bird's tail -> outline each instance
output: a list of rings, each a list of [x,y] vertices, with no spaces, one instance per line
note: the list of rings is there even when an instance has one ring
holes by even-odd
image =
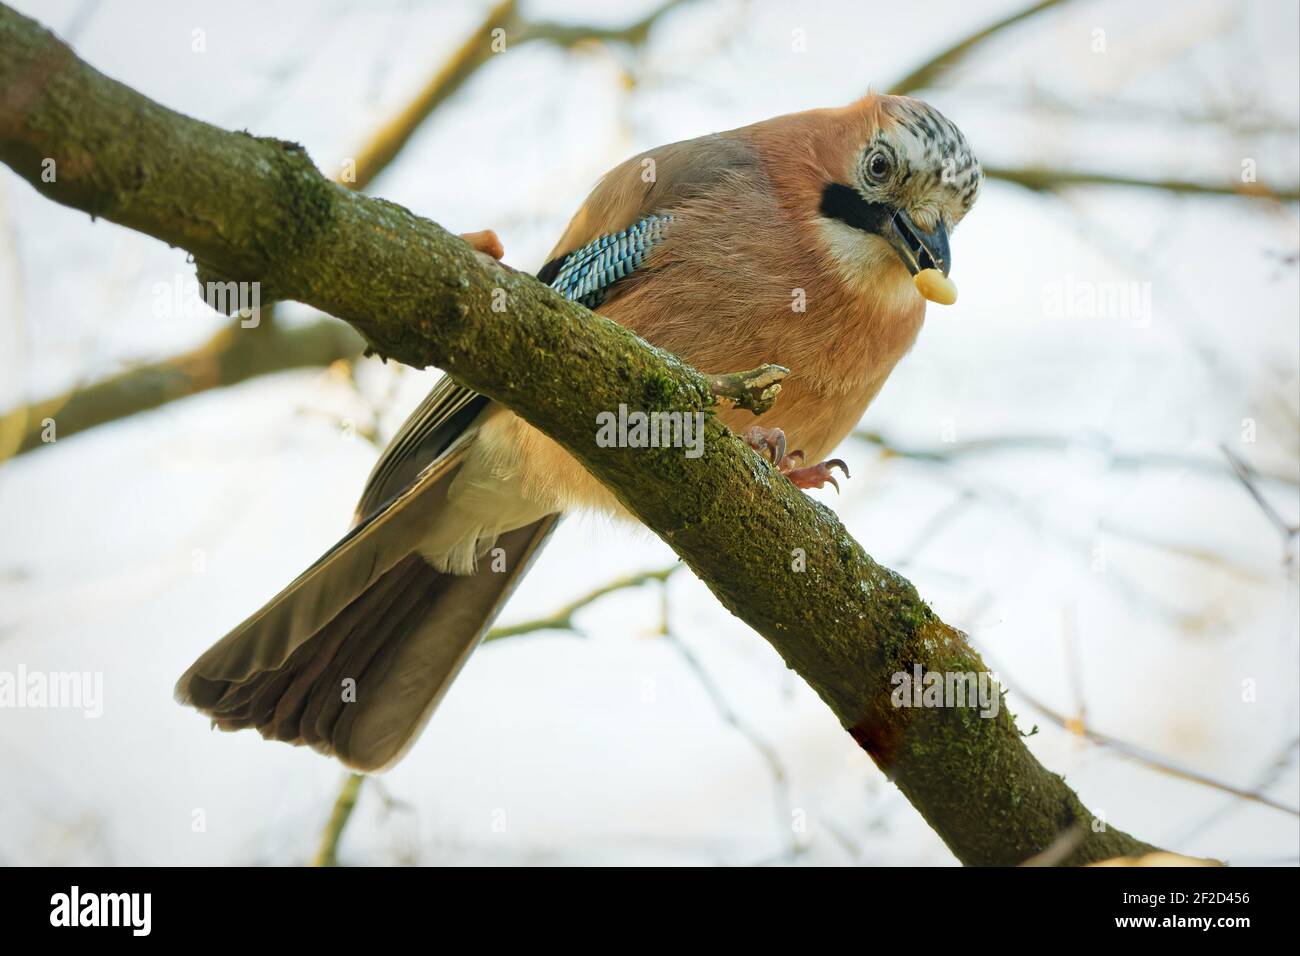
[[[363,772],[383,769],[399,759],[413,741],[558,520],[554,514],[499,536],[493,564],[468,575],[447,574],[434,568],[417,550],[435,522],[452,520],[446,491],[464,452],[450,448],[417,484],[375,518],[356,528],[266,606],[202,655],[177,683],[176,698],[203,711],[221,730],[256,728],[264,737],[311,747]]]

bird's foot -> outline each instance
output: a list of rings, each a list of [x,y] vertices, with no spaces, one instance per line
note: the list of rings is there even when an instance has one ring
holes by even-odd
[[[787,441],[785,433],[779,428],[768,428],[758,425],[754,425],[743,435],[743,440],[753,449],[760,454],[769,457],[773,464],[779,465],[786,456]]]
[[[787,456],[783,461],[780,470],[791,482],[801,489],[820,488],[829,483],[840,493],[840,488],[832,472],[833,468],[838,467],[846,478],[850,477],[846,463],[840,459],[832,459],[809,466],[800,466],[803,460],[803,452],[797,451]]]
[[[838,467],[846,478],[850,477],[846,463],[840,459],[833,459],[808,466],[803,465],[805,455],[800,449],[787,453],[787,438],[780,428],[768,428],[756,425],[750,428],[743,437],[750,447],[769,458],[781,473],[800,489],[821,488],[829,482],[839,493],[840,488],[833,474],[833,468]]]
[[[477,251],[490,256],[495,259],[500,260],[504,255],[504,249],[498,235],[491,229],[460,234],[461,238]]]

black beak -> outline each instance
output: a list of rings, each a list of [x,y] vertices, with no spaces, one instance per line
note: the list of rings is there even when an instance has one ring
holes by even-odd
[[[885,236],[913,276],[923,270],[933,268],[939,270],[946,276],[950,273],[951,261],[947,229],[941,217],[934,231],[926,232],[916,225],[906,211],[899,209],[885,227]]]

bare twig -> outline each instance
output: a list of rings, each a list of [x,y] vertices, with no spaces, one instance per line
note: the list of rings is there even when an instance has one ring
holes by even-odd
[[[500,53],[531,42],[549,42],[565,48],[571,48],[587,42],[613,42],[637,45],[645,42],[653,25],[662,17],[686,0],[669,0],[636,22],[620,28],[603,28],[589,25],[527,20],[519,12],[516,0],[507,0],[497,5],[435,73],[404,109],[372,134],[365,148],[357,154],[355,180],[344,183],[350,188],[363,191],[386,168],[435,109],[457,92],[476,72]]]
[[[142,364],[98,382],[0,414],[0,460],[41,446],[48,441],[46,422],[54,422],[53,436],[56,440],[220,386],[231,386],[264,374],[301,368],[324,367],[335,361],[360,356],[364,342],[351,328],[333,318],[323,317],[302,327],[263,323],[264,328],[243,329],[237,319],[194,350],[159,362]]]
[[[1229,477],[1233,472],[1214,457],[1198,457],[1154,451],[1116,451],[1102,435],[1059,436],[1053,435],[1021,435],[1009,434],[927,446],[901,445],[879,432],[859,429],[851,437],[879,447],[884,456],[939,463],[949,463],[966,456],[1034,450],[1062,450],[1077,447],[1095,450],[1105,455],[1113,467],[1130,469],[1149,467],[1177,468]],[[1294,486],[1300,484],[1296,475],[1279,472],[1259,473],[1270,480]]]
[[[1292,738],[1284,744],[1256,778],[1251,790],[1258,793],[1273,785],[1286,771],[1294,765],[1297,750],[1300,746],[1300,738]],[[1187,827],[1183,832],[1175,835],[1174,840],[1179,845],[1187,843],[1195,836],[1241,806],[1241,802],[1235,799],[1225,800],[1223,804]]]
[[[342,184],[354,190],[363,191],[388,167],[434,110],[461,88],[468,78],[494,56],[493,31],[500,28],[509,32],[518,22],[515,0],[506,0],[492,9],[481,23],[437,70],[422,89],[405,107],[376,130],[355,157],[355,176],[342,179]]]
[[[237,384],[255,377],[298,368],[323,367],[339,359],[353,360],[361,356],[362,342],[349,328],[329,318],[308,326],[280,332],[278,338],[250,342],[235,323],[190,352],[155,362],[141,363],[122,373],[0,414],[0,461],[47,444],[45,421],[56,418],[56,437],[63,438],[211,389]],[[359,191],[367,189],[391,164],[420,127],[438,107],[456,93],[473,74],[493,58],[493,29],[505,29],[506,48],[537,40],[571,48],[586,40],[643,44],[656,21],[687,0],[670,0],[627,27],[615,28],[528,21],[519,17],[515,0],[498,4],[404,108],[377,129],[356,155],[354,168],[335,177],[340,184]],[[270,327],[270,307],[263,310],[263,325]]]
[[[661,590],[661,620],[659,635],[668,641],[694,675],[713,704],[721,719],[749,742],[767,766],[773,783],[773,792],[778,832],[790,835],[785,856],[786,861],[794,859],[801,850],[792,828],[789,776],[775,748],[732,708],[712,677],[692,650],[671,628],[667,589],[665,585]]]
[[[319,867],[332,867],[338,865],[338,849],[341,838],[355,808],[360,789],[366,778],[364,774],[352,773],[347,776],[337,797],[329,820],[323,832],[319,848],[312,865]]]
[[[983,43],[1007,29],[1044,11],[1060,5],[1066,0],[1041,0],[1036,3],[989,25],[973,34],[968,35],[931,58],[891,86],[888,92],[900,95],[911,94],[932,85]]]
[[[572,618],[578,611],[611,594],[653,582],[663,583],[684,565],[678,563],[661,569],[623,577],[609,582],[568,603],[551,614],[523,622],[493,629],[483,638],[484,642],[519,636],[546,630],[577,631]],[[326,866],[335,864],[337,845],[348,822],[360,787],[365,778],[363,774],[350,774],[344,781],[335,802],[335,809],[323,832],[316,865]]]
[[[1168,758],[1109,735],[1082,726],[1080,721],[1067,717],[1008,679],[1008,686],[1014,687],[1014,693],[1050,721],[1071,732],[1128,759],[1158,771],[1196,784],[1225,792],[1240,798],[1296,816],[1300,816],[1300,809],[1290,806],[1256,791],[1236,786],[1179,765]],[[1001,676],[1007,673],[993,666]]]
[[[1037,192],[1056,191],[1079,186],[1124,186],[1160,190],[1181,194],[1206,195],[1230,195],[1290,202],[1300,200],[1300,185],[1272,187],[1262,183],[1205,183],[1185,180],[1136,177],[1092,171],[1074,171],[1040,167],[1011,167],[985,166],[984,171],[987,178],[1010,182]],[[985,43],[1008,29],[1052,8],[1063,5],[1066,0],[1042,0],[963,38],[917,67],[891,87],[889,92],[896,94],[911,94],[935,85],[956,65]]]
[[[1300,526],[1292,525],[1284,519],[1262,493],[1258,486],[1254,470],[1225,444],[1221,444],[1220,449],[1230,465],[1235,476],[1283,538],[1284,543],[1288,543],[1300,533]]]
[[[652,27],[665,15],[690,0],[667,0],[639,20],[622,27],[602,28],[585,25],[577,25],[546,21],[523,21],[522,26],[523,41],[543,40],[567,47],[572,47],[587,42],[611,42],[628,44],[634,46],[645,43]]]
[[[1076,822],[1063,831],[1054,842],[1042,851],[1021,863],[1021,867],[1055,867],[1070,856],[1084,839],[1085,832]]]
[[[682,564],[678,563],[658,570],[643,572],[613,580],[570,602],[549,615],[515,624],[493,628],[484,638],[484,642],[508,638],[543,630],[577,631],[572,617],[580,610],[608,595],[626,589],[638,587],[647,583],[665,581],[681,568]]]
[[[1244,182],[1211,183],[1169,178],[1148,178],[1081,170],[1070,170],[1042,167],[1014,167],[984,166],[985,177],[1013,183],[1035,192],[1055,192],[1080,186],[1112,186],[1151,189],[1185,195],[1232,196],[1286,202],[1300,201],[1300,186],[1290,185],[1278,187],[1259,182],[1248,183]]]
[[[999,109],[1022,118],[1034,114],[1044,114],[1051,122],[1059,122],[1062,116],[1094,122],[1101,120],[1123,124],[1209,126],[1229,128],[1238,136],[1273,136],[1294,139],[1300,132],[1294,117],[1261,111],[1267,105],[1256,99],[1211,105],[1197,99],[1195,109],[1140,99],[1127,99],[1113,90],[1081,100],[1066,97],[1042,86],[1030,86],[1023,89],[1010,87],[1002,81],[980,82],[972,78],[963,78],[959,88],[963,97],[972,97],[985,106],[995,104]]]

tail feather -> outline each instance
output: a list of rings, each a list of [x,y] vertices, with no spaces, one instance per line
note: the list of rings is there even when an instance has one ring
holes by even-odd
[[[367,693],[370,699],[343,708],[333,735],[337,754],[349,765],[366,768],[387,767],[401,757],[423,727],[558,521],[558,515],[550,515],[527,527],[501,535],[496,546],[503,549],[509,571],[498,573],[485,569],[468,576],[443,573],[422,562],[424,599],[403,625],[384,641],[363,680],[358,680],[358,693]]]
[[[264,607],[203,654],[182,677],[175,688],[177,701],[205,710],[212,708],[236,685],[241,685],[256,675],[279,670],[298,648],[340,615],[353,599],[378,583],[391,568],[416,549],[445,510],[448,489],[474,433],[468,431],[427,469],[424,476],[380,511],[359,523],[341,540]]]
[[[347,535],[270,602],[202,655],[177,682],[176,699],[207,714],[221,730],[255,729],[266,738],[312,747],[360,770],[379,770],[397,760],[417,735],[559,519],[526,502],[508,482],[494,483],[485,494],[469,453],[484,418],[485,400],[444,380],[415,411],[374,470],[358,509],[359,521]],[[475,565],[474,558],[494,537],[505,558],[505,571]]]
[[[498,537],[496,546],[503,550],[508,571],[494,572],[486,568],[467,576],[441,573],[415,555],[423,580],[421,606],[405,620],[409,629],[397,629],[385,639],[363,679],[358,681],[358,703],[343,707],[333,731],[334,750],[345,763],[361,769],[382,769],[397,761],[412,744],[558,522],[560,516],[554,514]]]
[[[334,657],[348,636],[363,626],[367,615],[382,611],[382,601],[389,600],[403,577],[390,571],[362,594],[367,600],[356,599],[308,640],[300,643],[280,667],[255,672],[247,678],[226,680],[221,694],[197,705],[213,716],[215,722],[222,730],[236,730],[248,727],[269,727],[275,720],[277,712],[291,700],[302,695],[301,688],[305,681],[319,675]],[[192,688],[198,680],[208,680],[196,677],[191,682]]]
[[[367,678],[368,667],[390,637],[410,627],[407,623],[424,598],[418,558],[408,556],[359,597],[338,617],[301,648],[293,679],[281,692],[263,732],[268,737],[289,742],[329,741],[335,720],[350,695],[345,694],[344,681],[350,679],[359,684]],[[277,692],[271,689],[266,696],[273,701]]]
[[[248,642],[266,643],[263,631],[242,627],[223,641],[236,665],[227,671],[209,651],[178,684],[178,696],[208,714],[220,730],[257,729],[265,738],[309,746],[358,770],[375,771],[395,763],[414,740],[560,517],[552,514],[531,525],[502,535],[496,545],[504,550],[508,571],[498,574],[487,568],[466,576],[441,573],[418,553],[409,553],[377,577],[336,614],[275,663],[244,673],[244,660],[265,660],[264,648],[255,651],[241,646]],[[289,590],[276,601],[293,601],[297,595]]]

